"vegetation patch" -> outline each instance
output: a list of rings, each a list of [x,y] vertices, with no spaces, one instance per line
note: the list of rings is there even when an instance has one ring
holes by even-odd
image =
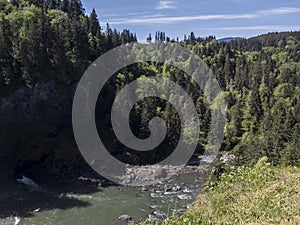
[[[240,166],[229,172],[223,174],[219,181],[208,184],[207,188],[197,197],[195,201],[186,213],[181,216],[174,212],[172,216],[159,224],[168,225],[180,225],[209,224],[300,224],[300,208],[299,204],[300,200],[300,167],[277,167],[271,166],[266,157],[259,160],[254,167]],[[149,220],[141,224],[144,225],[151,224],[154,222]]]

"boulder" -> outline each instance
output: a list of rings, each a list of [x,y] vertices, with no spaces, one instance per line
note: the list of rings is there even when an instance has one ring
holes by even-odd
[[[122,214],[124,215],[120,215],[118,218],[119,220],[124,221],[131,221],[132,219],[132,217],[126,214]]]

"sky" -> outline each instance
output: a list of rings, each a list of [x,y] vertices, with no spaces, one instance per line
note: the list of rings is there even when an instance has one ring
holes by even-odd
[[[128,29],[132,32],[136,33],[139,41],[144,42],[150,32],[154,36],[157,30],[166,32],[166,36],[173,38],[179,37],[180,41],[185,34],[189,34],[193,31],[196,36],[204,37],[212,34],[218,38],[229,37],[250,37],[265,33],[277,31],[300,31],[300,0],[126,0],[82,0],[86,13],[90,14],[92,8],[95,8],[102,27],[105,31],[107,21],[112,28],[119,30]]]

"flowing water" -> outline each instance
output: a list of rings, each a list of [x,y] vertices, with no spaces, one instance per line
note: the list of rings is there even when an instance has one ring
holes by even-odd
[[[183,174],[172,178],[168,181],[151,187],[147,187],[147,191],[142,192],[139,187],[112,186],[104,188],[91,188],[88,186],[78,186],[74,184],[63,185],[53,184],[47,186],[45,192],[36,192],[21,184],[12,184],[0,190],[0,224],[41,225],[51,224],[52,225],[111,225],[126,224],[126,222],[121,221],[117,218],[123,214],[129,214],[134,222],[138,222],[150,216],[159,219],[163,219],[170,215],[175,208],[178,211],[184,211],[193,200],[199,191],[203,178],[199,173],[191,173],[189,174]],[[179,185],[181,190],[174,191],[170,189]]]

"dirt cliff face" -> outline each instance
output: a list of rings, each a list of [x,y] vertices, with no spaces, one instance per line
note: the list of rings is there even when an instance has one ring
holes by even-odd
[[[75,87],[61,87],[53,81],[41,84],[37,84],[30,88],[23,88],[8,96],[0,98],[0,176],[12,179],[18,174],[31,174],[31,176],[41,177],[46,174],[59,179],[63,177],[72,177],[77,176],[79,172],[88,168],[81,155],[77,147],[73,136],[71,120],[72,97]]]

